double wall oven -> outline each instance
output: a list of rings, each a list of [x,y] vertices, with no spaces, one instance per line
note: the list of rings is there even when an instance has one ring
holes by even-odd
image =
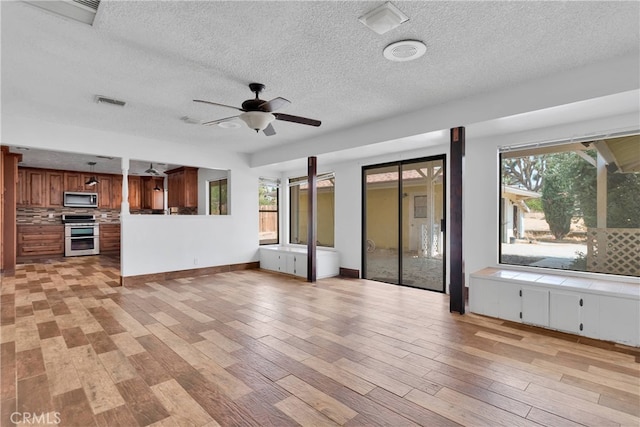
[[[99,255],[99,223],[96,222],[95,215],[76,215],[66,214],[61,216],[65,227],[65,256]]]

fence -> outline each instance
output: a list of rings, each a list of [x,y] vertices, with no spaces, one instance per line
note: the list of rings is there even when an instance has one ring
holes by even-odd
[[[275,238],[277,236],[278,226],[277,222],[278,220],[278,215],[277,211],[273,211],[273,206],[267,206],[260,206],[259,219],[259,228],[261,239]]]
[[[640,229],[622,228],[589,228],[587,232],[587,271],[634,276],[640,276]]]

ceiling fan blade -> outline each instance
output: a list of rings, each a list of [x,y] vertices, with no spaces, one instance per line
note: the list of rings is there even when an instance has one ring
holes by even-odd
[[[224,118],[206,122],[201,123],[208,126],[213,125],[227,121],[239,117],[239,116],[235,115],[237,116],[232,116]]]
[[[241,111],[246,111],[240,108],[227,105],[213,102],[204,100],[192,100],[195,102],[203,103],[212,105],[235,109]]]
[[[268,112],[272,112],[287,106],[292,103],[286,99],[281,97],[277,97],[269,101],[265,101],[257,107],[262,111]]]
[[[276,134],[276,132],[274,128],[271,123],[263,130],[263,131],[266,136],[272,136]]]
[[[281,120],[286,121],[302,124],[313,126],[317,127],[321,125],[321,121],[308,118],[279,113],[273,113],[277,120]]]

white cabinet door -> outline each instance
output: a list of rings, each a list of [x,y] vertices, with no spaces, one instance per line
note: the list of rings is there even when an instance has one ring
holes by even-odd
[[[278,253],[267,249],[262,249],[264,250],[260,250],[260,268],[275,271],[279,271],[279,264]]]
[[[640,300],[627,299],[616,297],[600,296],[599,306],[600,326],[599,332],[602,339],[611,340],[633,346],[640,345]]]
[[[500,282],[499,287],[498,310],[498,314],[496,317],[516,322],[520,322],[521,305],[520,290],[519,286],[512,283],[504,282]]]
[[[523,286],[521,289],[522,309],[522,321],[529,324],[549,327],[549,292],[547,289],[543,289]]]
[[[307,277],[307,258],[306,254],[296,254],[295,257],[295,269],[293,273],[294,274],[301,277]]]
[[[476,277],[470,277],[469,296],[469,310],[474,313],[496,317],[498,316],[498,304],[501,287],[493,282],[489,279]]]
[[[278,271],[282,272],[283,273],[288,273],[292,274],[293,268],[291,263],[293,262],[293,255],[286,253],[279,253],[278,256]]]
[[[582,328],[581,326],[582,322],[581,313],[584,302],[580,294],[554,291],[551,291],[549,297],[549,326],[554,329],[574,333],[581,333]]]

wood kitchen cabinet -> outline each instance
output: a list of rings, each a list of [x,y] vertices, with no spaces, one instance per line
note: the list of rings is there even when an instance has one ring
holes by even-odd
[[[83,177],[82,173],[78,172],[64,172],[64,191],[74,192],[75,191],[84,191],[84,184]]]
[[[42,207],[47,206],[47,178],[46,171],[42,169],[19,168],[18,172],[17,195],[17,206],[23,207],[27,206],[32,207]]]
[[[27,258],[43,256],[60,256],[64,255],[64,226],[55,224],[57,225],[17,225],[17,259],[19,260]]]
[[[122,185],[123,179],[121,175],[113,175],[112,179],[111,196],[111,207],[117,209],[121,209],[122,197]]]
[[[18,171],[16,186],[16,205],[19,207],[28,206],[28,199],[29,197],[27,189],[27,180],[26,178],[27,172],[24,168],[19,168]]]
[[[198,169],[193,167],[181,167],[166,171],[168,184],[168,207],[198,207]]]
[[[142,209],[160,210],[164,209],[164,179],[161,177],[156,177],[146,176],[141,178],[142,182],[143,195],[142,196]],[[161,190],[155,190],[155,188],[159,188]]]
[[[95,178],[97,178],[99,182],[95,186],[96,191],[98,194],[98,208],[110,208],[114,207],[112,199],[112,189],[113,179],[111,175],[99,175]]]
[[[120,224],[107,224],[103,223],[99,225],[100,240],[100,253],[111,252],[120,252],[120,236],[121,234],[120,229]]]
[[[46,195],[47,197],[46,206],[53,207],[63,207],[64,179],[64,173],[60,171],[50,171],[46,173],[46,181],[48,190]]]
[[[141,209],[142,203],[142,184],[140,176],[128,176],[128,187],[129,195],[128,199],[131,210],[136,209]]]

